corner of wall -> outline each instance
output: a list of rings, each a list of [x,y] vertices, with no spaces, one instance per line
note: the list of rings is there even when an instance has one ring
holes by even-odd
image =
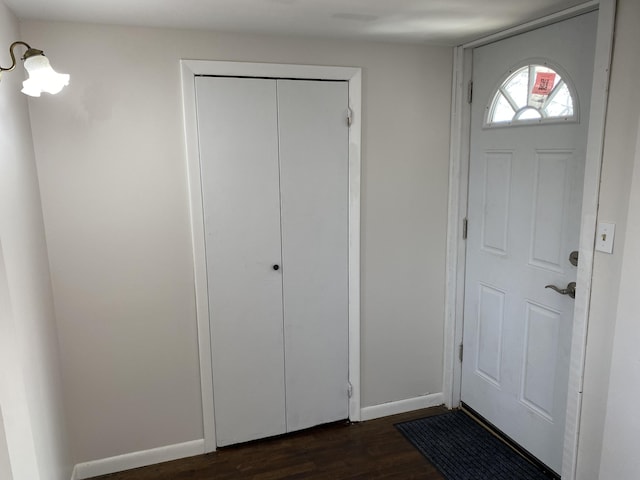
[[[27,98],[20,93],[21,74],[7,72],[0,85],[0,102],[2,109],[0,120],[0,140],[3,150],[0,160],[0,190],[4,193],[0,206],[0,235],[2,239],[0,274],[3,278],[0,295],[5,296],[0,314],[0,328],[4,361],[0,362],[3,380],[0,393],[9,458],[14,478],[34,480],[68,480],[72,467],[62,397],[61,372],[59,366],[59,353],[41,201]],[[12,11],[0,0],[0,47],[4,48],[20,38],[19,23]]]

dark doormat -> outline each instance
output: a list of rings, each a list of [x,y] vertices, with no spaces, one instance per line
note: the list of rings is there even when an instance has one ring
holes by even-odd
[[[395,426],[440,472],[448,480],[548,480],[555,477],[546,473],[525,459],[508,446],[485,429],[462,411],[456,411],[397,424]]]

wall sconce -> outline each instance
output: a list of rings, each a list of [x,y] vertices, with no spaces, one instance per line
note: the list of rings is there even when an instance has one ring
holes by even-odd
[[[26,51],[21,59],[24,61],[24,67],[30,76],[23,83],[23,87],[22,92],[27,95],[35,97],[39,97],[42,92],[46,92],[52,94],[58,94],[69,82],[70,76],[67,74],[62,74],[55,72],[51,66],[48,59],[41,50],[31,48],[27,43],[20,41],[15,41],[9,48],[12,61],[12,65],[7,68],[0,66],[0,79],[3,72],[15,70],[16,64],[16,58],[13,50],[19,45],[26,47]]]

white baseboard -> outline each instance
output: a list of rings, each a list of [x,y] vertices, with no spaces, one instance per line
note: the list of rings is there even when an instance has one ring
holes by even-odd
[[[199,455],[204,453],[204,439],[193,441],[126,454],[98,460],[77,464],[74,469],[72,480],[82,480],[93,477],[141,467],[188,457]]]
[[[71,480],[82,480],[97,476],[109,474],[131,469],[198,455],[205,453],[205,443],[203,439],[142,451],[77,464],[73,470]],[[436,393],[413,398],[361,408],[361,420],[365,421],[392,415],[440,405],[444,403],[443,393]]]
[[[374,406],[364,407],[361,410],[361,420],[364,421],[402,413],[420,409],[432,407],[444,404],[444,394],[441,392],[398,401],[390,402]]]

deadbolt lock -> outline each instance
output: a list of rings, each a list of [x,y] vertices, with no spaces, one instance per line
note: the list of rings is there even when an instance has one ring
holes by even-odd
[[[572,265],[577,267],[578,265],[579,254],[578,251],[572,251],[569,257],[569,260]]]

